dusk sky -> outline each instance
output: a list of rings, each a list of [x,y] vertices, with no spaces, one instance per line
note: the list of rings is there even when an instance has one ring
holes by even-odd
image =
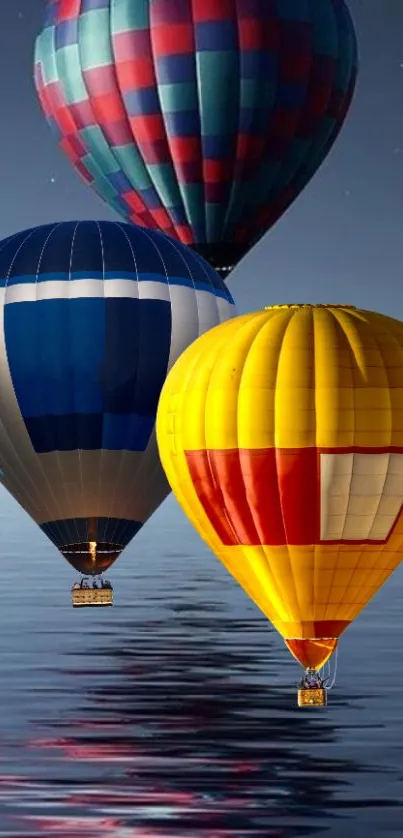
[[[355,22],[359,45],[360,69],[355,97],[344,127],[325,163],[288,212],[242,262],[230,280],[230,286],[241,312],[280,302],[344,302],[403,317],[403,37],[403,0],[350,0],[349,5]],[[39,107],[33,83],[33,52],[35,38],[42,25],[45,0],[3,0],[0,11],[0,48],[1,64],[0,93],[2,112],[0,159],[2,167],[2,207],[0,221],[0,237],[34,225],[68,219],[118,219],[90,188],[83,184],[56,144]]]

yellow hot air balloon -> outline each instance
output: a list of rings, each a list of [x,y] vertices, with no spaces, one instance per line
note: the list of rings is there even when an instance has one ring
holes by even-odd
[[[175,496],[200,534],[284,638],[290,650],[311,675],[322,667],[334,651],[339,637],[398,565],[403,551],[403,323],[387,316],[346,306],[284,305],[241,316],[212,329],[185,350],[168,375],[161,394],[157,419],[157,435],[162,463]],[[307,676],[298,703],[325,703],[325,689],[309,690],[315,682]]]

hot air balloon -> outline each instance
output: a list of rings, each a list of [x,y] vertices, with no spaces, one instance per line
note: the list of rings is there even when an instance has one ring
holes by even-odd
[[[168,369],[187,345],[207,329],[233,315],[234,302],[222,280],[198,255],[161,233],[121,223],[85,221],[49,224],[21,232],[0,242],[0,480],[76,570],[81,574],[97,576],[107,569],[170,492],[159,459],[154,426],[159,395]],[[74,604],[111,604],[111,587],[90,590],[86,583],[73,589]]]
[[[161,460],[173,492],[192,523],[222,562],[278,630],[295,657],[307,671],[299,697],[301,703],[325,703],[326,692],[316,674],[336,649],[338,639],[402,560],[403,541],[403,323],[383,315],[346,306],[284,305],[241,316],[214,328],[188,348],[170,371],[162,390],[157,417],[157,435]],[[320,689],[309,692],[315,680]]]
[[[108,0],[64,2],[53,0],[48,3],[44,27],[35,44],[35,83],[42,109],[62,148],[84,180],[121,216],[140,225],[160,229],[194,248],[225,276],[259,238],[276,222],[309,181],[330,150],[347,114],[354,90],[357,67],[357,49],[353,25],[345,0],[174,0]]]

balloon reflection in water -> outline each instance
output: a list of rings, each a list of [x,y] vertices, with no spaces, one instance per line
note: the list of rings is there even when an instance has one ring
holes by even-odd
[[[328,749],[338,736],[332,721],[296,716],[292,705],[278,689],[269,688],[263,681],[277,670],[279,660],[272,645],[273,639],[260,620],[238,620],[209,617],[207,623],[188,609],[177,610],[173,604],[173,614],[157,634],[151,621],[140,628],[127,624],[116,639],[116,648],[98,648],[99,660],[106,664],[112,682],[105,687],[101,671],[89,674],[85,664],[89,649],[82,648],[83,666],[68,670],[80,704],[87,697],[87,711],[37,722],[62,735],[30,742],[30,748],[47,753],[55,784],[44,781],[43,797],[56,795],[72,818],[85,809],[89,817],[114,816],[120,819],[122,828],[149,829],[151,835],[176,838],[210,838],[227,834],[231,838],[250,831],[259,838],[314,835],[330,809],[339,783],[349,784],[347,776],[360,769],[359,763],[330,757]],[[264,662],[255,649],[263,647],[275,655]],[[299,824],[297,829],[284,827],[284,823]],[[319,751],[311,754],[313,742]],[[76,684],[82,683],[81,697]]]

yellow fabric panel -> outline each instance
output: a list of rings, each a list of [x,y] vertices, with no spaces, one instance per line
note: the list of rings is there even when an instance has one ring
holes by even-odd
[[[235,554],[222,545],[199,500],[189,474],[182,434],[177,427],[184,428],[183,416],[178,422],[181,404],[184,400],[181,393],[173,392],[170,387],[164,386],[160,399],[157,417],[156,428],[160,457],[172,490],[178,502],[197,531],[217,557],[250,597],[273,623],[278,609],[281,605],[281,597],[275,596],[275,606],[271,605],[268,593],[263,596],[256,575],[253,571],[256,564],[254,552],[263,558],[265,547],[250,548],[250,556],[245,556],[241,567],[236,560]],[[167,383],[176,385],[175,365],[168,376]],[[192,365],[183,369],[189,374],[189,381],[192,376]],[[272,577],[274,589],[276,584],[274,577]]]
[[[249,315],[239,318],[237,329],[231,329],[217,333],[216,329],[204,334],[207,340],[193,345],[198,361],[194,367],[194,371],[189,378],[191,386],[187,387],[180,383],[178,388],[183,398],[181,411],[183,421],[181,427],[183,445],[186,450],[196,450],[207,447],[216,448],[237,448],[237,402],[244,361],[259,329],[261,322],[265,320],[265,312],[260,312],[252,320]],[[193,358],[186,359],[182,354],[184,366],[180,365],[179,369],[186,370],[188,362],[192,365]],[[229,341],[231,346],[231,352],[227,352]],[[175,393],[175,381],[171,391]],[[215,420],[218,415],[221,421]]]
[[[227,345],[227,329],[217,331],[217,326],[201,337],[209,337],[209,341],[197,341],[191,346],[195,351],[182,364],[175,363],[169,374],[169,388],[165,391],[164,398],[169,392],[169,401],[167,405],[166,413],[171,415],[172,432],[178,444],[186,449],[199,449],[205,447],[205,423],[200,421],[195,421],[195,417],[205,416],[205,408],[206,396],[217,355],[221,355]],[[222,326],[228,326],[231,321],[226,321]],[[185,353],[178,360],[183,361]]]
[[[205,447],[230,449],[238,446],[248,448],[317,446],[327,448],[333,447],[403,445],[403,324],[378,314],[345,308],[303,306],[299,308],[277,307],[233,319],[207,332],[185,351],[170,373],[168,386],[172,393],[180,391],[184,400],[176,410],[182,418],[183,443],[187,450],[196,450]]]
[[[290,634],[290,624],[328,620],[353,620],[399,564],[403,553],[403,537],[401,537],[398,551],[389,551],[386,546],[365,545],[365,551],[350,545],[337,545],[337,551],[330,545],[318,545],[310,547],[264,547],[267,563],[261,565],[260,572],[256,574],[256,553],[261,548],[246,546],[222,547],[221,552],[236,579],[241,567],[248,566],[248,583],[259,606],[284,637],[298,637],[298,634]]]

